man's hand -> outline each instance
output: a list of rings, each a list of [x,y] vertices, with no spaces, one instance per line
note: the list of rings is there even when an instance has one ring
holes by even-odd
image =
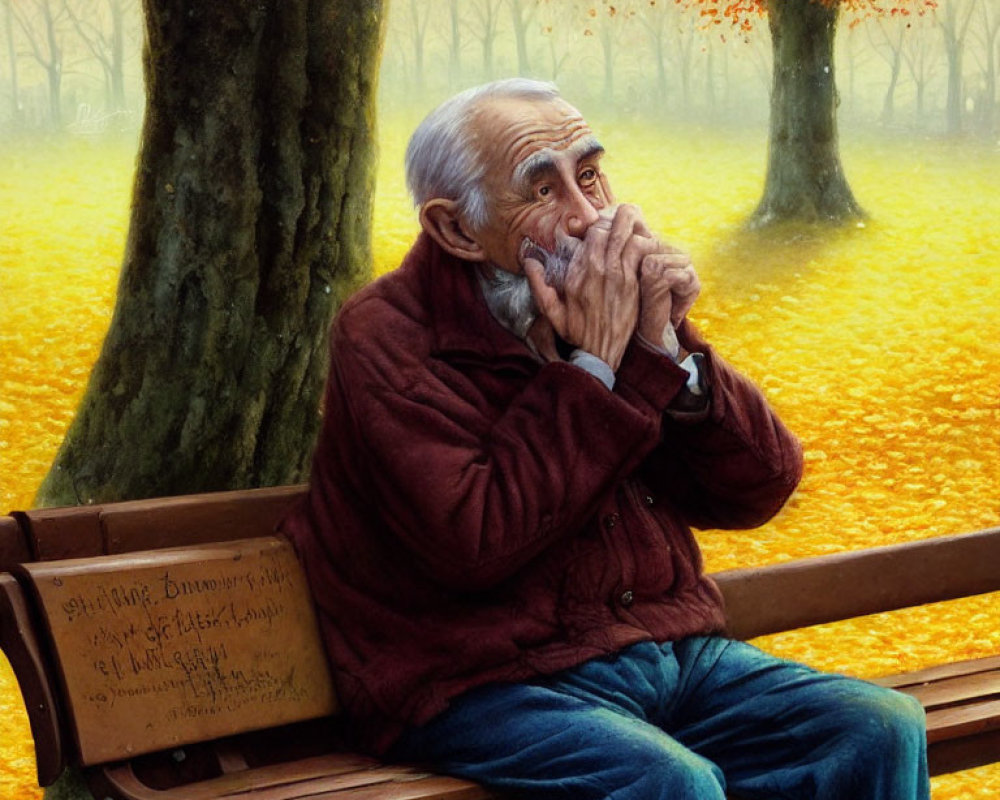
[[[675,333],[700,293],[700,282],[692,265],[690,256],[671,248],[664,248],[668,251],[646,255],[642,261],[640,271],[641,308],[638,331],[641,336],[651,343],[664,348],[676,358],[679,354],[679,345]]]
[[[536,302],[541,312],[565,341],[602,359],[616,372],[629,341],[636,329],[639,312],[639,266],[649,246],[644,244],[636,234],[646,229],[635,206],[621,205],[611,220],[603,219],[591,226],[570,261],[562,294],[545,282],[543,265],[532,257],[525,258],[524,268]]]

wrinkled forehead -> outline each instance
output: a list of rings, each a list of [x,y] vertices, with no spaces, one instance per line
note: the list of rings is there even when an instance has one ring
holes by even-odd
[[[575,158],[601,149],[590,127],[577,110],[561,99],[545,100],[510,98],[495,98],[484,101],[477,110],[473,121],[478,149],[488,171],[505,175],[509,179],[513,179],[541,158],[553,158],[563,155]]]

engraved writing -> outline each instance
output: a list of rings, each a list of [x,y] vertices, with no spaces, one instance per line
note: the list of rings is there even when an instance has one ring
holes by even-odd
[[[143,746],[156,744],[158,730],[165,745],[175,741],[177,730],[192,724],[200,730],[218,723],[220,734],[240,726],[231,719],[255,721],[269,715],[299,719],[332,711],[333,697],[315,630],[307,588],[289,547],[274,553],[264,552],[151,567],[145,566],[125,574],[98,571],[62,574],[39,584],[60,656],[72,652],[73,665],[63,663],[78,725],[93,724],[95,736],[103,725],[136,724]]]

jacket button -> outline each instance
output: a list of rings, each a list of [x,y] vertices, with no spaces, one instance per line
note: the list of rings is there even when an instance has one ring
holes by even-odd
[[[629,607],[633,604],[634,600],[634,594],[632,590],[627,590],[622,593],[619,599],[620,603],[623,607]]]
[[[606,529],[610,530],[614,528],[617,524],[620,518],[618,512],[614,512],[604,517],[603,523]]]

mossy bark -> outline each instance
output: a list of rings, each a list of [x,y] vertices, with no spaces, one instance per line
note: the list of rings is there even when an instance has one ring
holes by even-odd
[[[838,100],[835,82],[834,45],[839,3],[819,0],[768,0],[767,4],[773,52],[773,85],[771,99],[768,169],[763,196],[750,222],[757,227],[788,220],[840,222],[865,216],[849,187],[840,159],[836,115]]]
[[[319,400],[327,363],[326,331],[339,300],[370,275],[370,221],[374,174],[374,102],[384,18],[383,0],[262,0],[207,3],[190,0],[145,0],[147,106],[133,195],[132,216],[113,321],[78,412],[36,500],[37,505],[75,504],[296,482],[304,477],[319,418]]]

